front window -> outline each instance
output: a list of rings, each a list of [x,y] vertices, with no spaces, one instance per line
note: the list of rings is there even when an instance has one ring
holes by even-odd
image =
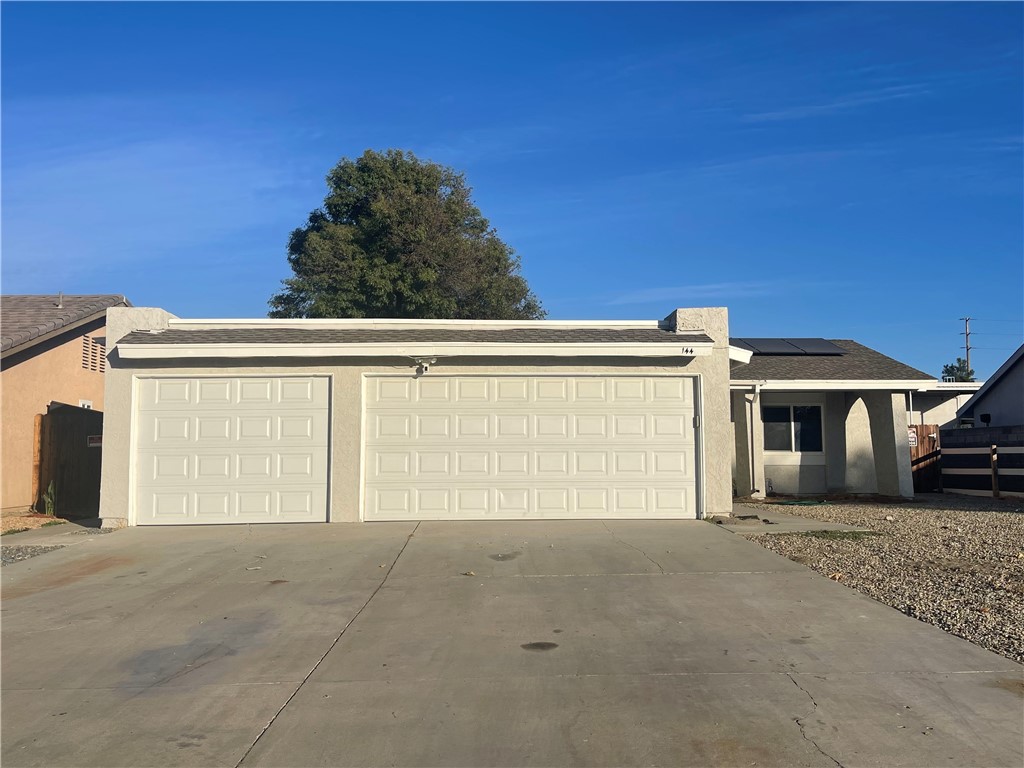
[[[761,409],[764,429],[764,449],[770,451],[807,452],[823,452],[822,421],[822,408],[817,405],[793,405],[791,406],[765,406]]]

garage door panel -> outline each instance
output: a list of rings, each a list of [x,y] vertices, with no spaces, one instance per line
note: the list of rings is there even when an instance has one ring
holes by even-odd
[[[136,515],[138,524],[227,523],[326,519],[329,433],[329,380],[325,377],[205,377],[201,378],[144,379],[139,382],[136,458]]]
[[[609,487],[574,487],[563,484],[552,484],[534,488],[514,487],[471,487],[449,486],[430,488],[375,490],[371,492],[370,508],[379,510],[382,519],[413,519],[436,520],[465,519],[510,519],[547,517],[555,519],[579,519],[636,517],[643,518],[691,518],[695,516],[693,487],[660,487],[616,485]]]
[[[696,491],[693,377],[566,376],[540,377],[509,376],[447,377],[430,375],[423,377],[368,377],[366,389],[367,431],[365,438],[365,519],[500,519],[540,517],[696,517]]]

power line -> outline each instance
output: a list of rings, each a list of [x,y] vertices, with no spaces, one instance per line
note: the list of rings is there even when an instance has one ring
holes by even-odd
[[[966,350],[966,370],[971,371],[970,360],[970,354],[971,350],[970,339],[971,332],[970,331],[970,320],[973,318],[967,317],[963,317],[959,319],[965,322],[965,331],[961,334],[965,336],[965,344],[963,348]]]

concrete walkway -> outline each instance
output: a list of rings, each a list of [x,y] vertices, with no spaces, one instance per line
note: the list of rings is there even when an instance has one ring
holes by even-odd
[[[1021,765],[1024,719],[1022,667],[891,609],[705,522],[498,522],[132,529],[105,535],[3,569],[2,764],[6,766],[518,766],[696,766]]]
[[[742,504],[733,504],[732,518],[722,518],[719,527],[736,534],[745,535],[769,533],[796,533],[814,531],[863,531],[868,529],[844,524],[821,521],[799,515],[800,506],[779,505],[771,510]]]

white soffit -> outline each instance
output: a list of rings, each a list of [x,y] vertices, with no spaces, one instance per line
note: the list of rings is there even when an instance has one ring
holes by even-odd
[[[831,391],[835,390],[852,391],[880,390],[899,391],[915,390],[935,384],[934,380],[773,380],[731,380],[730,389],[749,390],[756,386],[762,391]]]

